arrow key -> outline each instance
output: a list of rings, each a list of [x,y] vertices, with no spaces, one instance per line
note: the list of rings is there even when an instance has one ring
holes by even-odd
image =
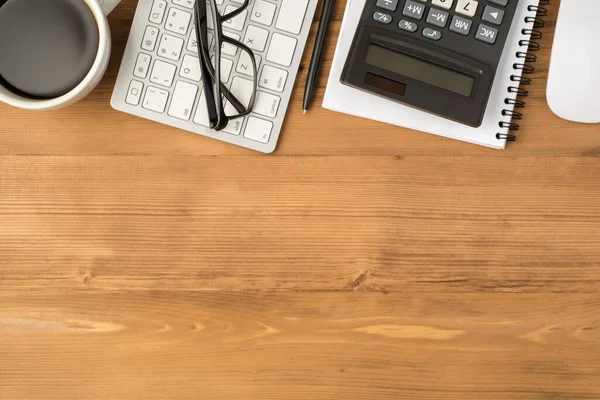
[[[490,6],[486,6],[483,13],[482,18],[482,20],[491,24],[498,25],[502,23],[504,16],[504,11],[500,9]]]

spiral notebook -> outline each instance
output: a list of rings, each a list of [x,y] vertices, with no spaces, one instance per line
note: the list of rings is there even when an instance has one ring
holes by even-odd
[[[519,129],[518,122],[522,117],[521,109],[526,105],[522,99],[529,93],[522,87],[531,83],[531,79],[522,75],[532,74],[534,70],[530,64],[537,59],[532,52],[540,48],[536,40],[541,39],[541,32],[535,28],[543,26],[542,17],[547,11],[539,6],[547,4],[548,0],[520,0],[496,74],[490,96],[481,126],[475,128],[368,93],[343,84],[340,80],[362,12],[367,0],[348,0],[323,103],[324,108],[343,113],[374,120],[497,149],[504,149],[508,140],[513,142],[516,138],[513,132]]]

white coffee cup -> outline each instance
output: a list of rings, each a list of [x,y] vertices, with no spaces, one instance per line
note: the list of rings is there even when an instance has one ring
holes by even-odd
[[[109,25],[107,19],[107,15],[119,4],[121,0],[80,0],[86,3],[94,16],[97,25],[99,36],[99,45],[95,60],[90,70],[83,80],[73,89],[67,93],[59,97],[50,99],[33,99],[21,96],[12,92],[0,84],[0,101],[19,108],[29,110],[52,110],[62,108],[73,104],[81,100],[85,97],[98,85],[106,71],[109,62],[111,50],[111,35]]]

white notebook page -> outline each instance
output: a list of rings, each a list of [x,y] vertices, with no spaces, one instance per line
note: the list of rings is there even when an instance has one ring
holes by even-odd
[[[497,133],[507,134],[509,129],[498,126],[500,121],[510,122],[510,117],[502,116],[502,110],[512,110],[512,106],[505,104],[505,98],[516,98],[515,94],[507,93],[508,86],[518,86],[510,80],[511,75],[521,76],[521,71],[513,69],[513,63],[520,63],[524,61],[516,57],[516,52],[527,52],[527,47],[519,46],[519,41],[527,38],[521,33],[522,29],[533,29],[533,23],[524,23],[527,16],[535,16],[534,12],[528,11],[528,6],[537,6],[540,0],[519,0],[519,5],[499,65],[482,124],[479,128],[475,128],[436,116],[342,84],[340,79],[366,0],[348,0],[322,107],[335,111],[451,138],[498,149],[505,149],[506,140],[496,138]]]

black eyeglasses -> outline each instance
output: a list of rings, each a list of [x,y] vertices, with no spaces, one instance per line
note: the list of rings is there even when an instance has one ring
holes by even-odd
[[[248,6],[250,0],[245,0],[235,9],[222,15],[217,8],[216,0],[196,0],[195,11],[196,38],[198,45],[199,58],[208,115],[209,127],[218,131],[225,129],[231,119],[243,117],[249,114],[255,105],[258,82],[258,69],[254,54],[250,48],[241,42],[223,34],[223,23],[231,20],[242,13]],[[253,84],[252,93],[249,99],[240,99],[230,90],[222,80],[222,48],[224,44],[229,44],[236,49],[235,53],[245,51],[252,65],[252,76]],[[212,30],[214,37],[211,44],[210,34]],[[225,114],[227,109],[229,115]]]

